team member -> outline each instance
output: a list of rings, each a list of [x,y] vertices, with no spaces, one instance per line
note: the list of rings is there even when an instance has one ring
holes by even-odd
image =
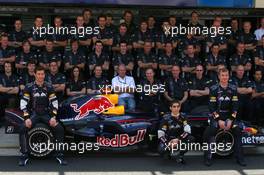
[[[85,59],[86,59],[85,55],[79,48],[79,44],[77,40],[72,40],[71,43],[71,50],[66,52],[65,53],[63,57],[64,63],[64,70],[67,72],[71,72],[73,68],[74,67],[76,66],[80,68],[80,70],[84,70],[85,66]]]
[[[226,69],[221,69],[218,74],[219,78],[219,83],[214,85],[210,88],[209,103],[209,107],[212,117],[210,121],[210,126],[207,127],[204,133],[203,140],[207,143],[209,147],[218,130],[220,129],[227,130],[225,131],[231,130],[234,136],[235,140],[235,144],[234,148],[235,152],[235,156],[238,164],[242,166],[246,166],[244,159],[242,145],[242,135],[241,130],[238,125],[235,125],[234,123],[236,119],[238,107],[238,101],[237,90],[235,86],[229,83],[229,71]],[[205,165],[210,166],[212,165],[212,154],[210,148],[205,153]]]
[[[257,69],[255,72],[254,77],[254,84],[252,96],[251,111],[251,120],[252,120],[254,124],[259,124],[257,125],[263,126],[264,124],[263,114],[264,112],[264,83],[262,79],[262,73],[261,71]]]
[[[41,26],[42,28],[43,26],[43,20],[42,16],[36,16],[34,20],[34,28],[31,29],[28,33],[28,39],[32,47],[31,46],[32,51],[37,52],[35,53],[40,54],[41,50],[42,52],[45,46],[46,34],[44,34],[40,35]]]
[[[134,16],[132,12],[133,11],[127,10],[126,10],[123,15],[123,22],[127,25],[128,31],[128,32],[130,35],[133,34],[137,27],[135,26],[137,25],[135,25],[133,20]]]
[[[20,77],[19,82],[19,87],[21,92],[23,91],[26,85],[26,84],[34,82],[35,78],[35,71],[36,65],[35,61],[32,60],[28,62],[27,65],[27,72],[22,74]]]
[[[172,44],[171,42],[167,42],[165,45],[165,53],[161,54],[159,57],[159,68],[161,71],[161,77],[166,78],[171,75],[171,69],[173,65],[180,65],[180,59],[174,54],[173,53],[173,49]]]
[[[121,23],[119,26],[119,32],[115,34],[114,33],[113,44],[112,50],[115,52],[119,52],[120,50],[120,43],[125,41],[127,44],[127,48],[130,53],[132,49],[132,41],[131,37],[128,33],[127,31],[127,27],[125,23]]]
[[[26,40],[27,38],[26,32],[22,30],[22,20],[20,19],[16,19],[14,23],[14,30],[13,30],[9,33],[8,34],[9,42],[9,46],[13,47],[17,52],[20,51],[21,51],[22,46],[22,42]]]
[[[254,34],[255,34],[257,41],[258,39],[258,44],[261,45],[262,45],[262,40],[261,42],[262,38],[263,34],[264,36],[264,17],[262,17],[260,21],[260,25],[261,23],[260,28],[256,29],[258,30],[255,30]]]
[[[0,55],[0,73],[4,73],[4,63],[7,62],[13,63],[15,60],[15,50],[8,46],[8,36],[6,35],[2,35],[1,38]]]
[[[242,65],[238,65],[236,71],[236,75],[232,77],[232,83],[236,85],[237,86],[237,90],[239,101],[238,117],[240,117],[240,119],[247,120],[251,121],[250,117],[249,119],[250,109],[250,103],[251,99],[252,91],[253,84],[252,83],[246,75],[245,77],[245,73],[244,66]]]
[[[67,96],[71,96],[85,94],[86,92],[86,85],[82,78],[80,70],[80,68],[76,66],[72,69],[71,76],[70,80],[66,83],[66,94]]]
[[[108,13],[107,15],[106,13],[106,22],[105,27],[106,25],[107,30],[111,31],[109,32],[113,34],[117,32],[117,29],[115,25],[114,26],[114,22],[112,14]]]
[[[172,68],[171,73],[172,73],[172,77],[167,78],[167,79],[165,82],[165,87],[166,91],[164,92],[164,96],[168,103],[172,102],[174,100],[179,100],[182,105],[184,111],[188,110],[187,106],[188,90],[187,83],[184,79],[180,77],[180,68],[178,65],[174,65]]]
[[[232,72],[232,74],[235,73],[238,65],[243,65],[246,72],[246,74],[248,77],[252,67],[251,61],[251,59],[245,52],[245,44],[240,42],[237,45],[236,50],[237,50],[235,54],[231,56],[230,61],[231,68]]]
[[[148,30],[148,28],[147,21],[141,21],[140,23],[140,27],[138,31],[136,31],[132,37],[133,43],[133,48],[138,52],[142,52],[144,48],[145,42],[147,41],[151,43],[151,48],[154,47],[154,38],[153,38]]]
[[[27,133],[30,129],[34,127],[37,123],[41,122],[46,124],[50,126],[56,139],[58,143],[63,143],[64,135],[64,130],[60,123],[56,119],[57,112],[58,108],[58,101],[52,86],[44,81],[45,77],[45,71],[42,67],[37,67],[35,73],[35,81],[27,85],[26,86],[23,92],[23,96],[20,102],[20,108],[23,112],[24,119],[24,123],[25,124],[21,125],[19,138],[21,150],[20,150],[22,154],[19,160],[19,166],[25,166],[29,159],[29,153]],[[56,159],[61,165],[65,165],[68,163],[64,159],[62,152],[57,150]]]
[[[109,81],[102,75],[102,67],[98,65],[96,67],[95,65],[94,72],[94,76],[90,78],[88,82],[87,83],[87,94],[100,94],[104,92],[100,91],[102,88],[102,90],[108,88],[105,86],[109,85]]]
[[[227,36],[228,42],[228,56],[231,56],[234,52],[235,54],[236,49],[236,45],[237,43],[238,37],[242,31],[239,28],[239,23],[237,18],[232,18],[231,21],[230,25],[231,27],[231,34],[230,34],[228,38]]]
[[[102,15],[98,16],[98,22],[99,30],[98,34],[94,34],[93,39],[93,43],[95,43],[100,40],[103,45],[103,51],[110,55],[111,51],[111,48],[113,44],[113,35],[112,31],[108,28],[106,26],[106,17],[105,15]]]
[[[109,55],[107,53],[103,52],[103,45],[102,41],[96,41],[95,44],[95,51],[89,54],[88,59],[89,66],[90,74],[91,74],[94,69],[95,65],[99,65],[102,66],[105,76],[108,70],[109,70],[109,66],[110,62]]]
[[[1,74],[0,77],[0,105],[0,117],[1,115],[0,121],[3,115],[4,116],[5,109],[6,107],[15,108],[17,104],[17,96],[19,91],[18,82],[18,77],[12,73],[12,68],[11,63],[7,62],[5,62],[4,65],[4,74]]]
[[[194,32],[192,30],[191,32],[186,34],[186,35],[179,36],[178,47],[179,54],[181,58],[183,58],[187,51],[186,50],[187,46],[191,44],[192,46],[193,44],[195,48],[195,52],[198,56],[201,50],[201,48],[199,42],[194,36]]]
[[[209,93],[209,89],[211,82],[211,81],[204,77],[204,69],[202,65],[197,65],[195,70],[196,74],[188,83],[189,89],[189,96],[190,108],[193,109],[199,106],[206,105],[208,104]]]
[[[261,45],[258,46],[255,53],[255,57],[254,61],[255,61],[256,68],[261,70],[263,75],[264,71],[264,36],[263,34],[261,41],[262,42]]]
[[[245,21],[243,24],[243,33],[242,31],[238,37],[238,42],[243,42],[245,45],[245,50],[246,54],[248,54],[252,60],[253,56],[253,53],[256,47],[257,42],[256,37],[252,32],[251,34],[251,23],[249,21]]]
[[[120,52],[114,55],[113,58],[113,62],[115,73],[117,73],[118,65],[123,64],[125,65],[128,73],[128,75],[132,76],[132,72],[134,67],[134,56],[133,58],[132,54],[128,53],[127,43],[125,41],[121,41],[120,44]]]
[[[139,68],[138,77],[144,77],[145,74],[144,73],[146,69],[147,68],[151,68],[155,70],[157,69],[157,59],[155,54],[151,52],[151,41],[145,41],[144,46],[144,51],[139,53],[137,56],[137,63]]]
[[[118,101],[118,105],[122,105],[124,106],[126,111],[132,111],[134,110],[136,105],[135,104],[134,96],[135,88],[136,88],[134,78],[126,75],[126,66],[121,64],[118,68],[118,75],[113,78],[112,81],[112,87],[115,93],[119,94]]]
[[[207,39],[207,46],[206,50],[208,53],[213,43],[215,43],[219,44],[220,48],[219,49],[221,53],[221,54],[225,54],[226,48],[227,50],[227,39],[225,35],[223,34],[218,33],[220,32],[221,22],[220,23],[221,19],[222,18],[218,19],[216,18],[213,23],[212,27],[216,28],[214,33],[210,33]]]
[[[29,41],[24,41],[22,44],[22,51],[17,53],[15,60],[15,66],[17,70],[18,75],[21,75],[26,72],[27,64],[30,61],[35,61],[33,62],[37,63],[37,54],[36,54],[30,50],[31,47]]]
[[[49,70],[50,69],[49,64],[52,61],[56,61],[59,68],[61,66],[61,62],[62,56],[60,52],[56,51],[54,51],[54,47],[53,46],[54,44],[52,40],[46,40],[45,45],[45,50],[41,52],[39,56],[38,55],[39,61],[39,65],[43,67],[45,70]]]
[[[57,61],[53,60],[54,61],[51,61],[49,65],[50,69],[50,70],[46,77],[47,82],[51,84],[53,87],[59,102],[61,102],[63,99],[65,88],[66,79],[65,75],[59,72]]]
[[[224,56],[220,55],[219,52],[220,46],[218,44],[214,43],[211,47],[211,53],[208,54],[206,59],[205,60],[206,64],[206,68],[208,77],[214,80],[217,79],[217,69],[218,65],[226,65],[226,61]]]
[[[179,145],[183,143],[186,144],[192,142],[194,142],[194,137],[190,135],[191,133],[191,128],[187,121],[187,120],[180,112],[181,108],[181,104],[180,101],[175,100],[171,102],[170,107],[170,113],[164,115],[162,121],[161,119],[160,125],[158,131],[159,146],[158,149],[161,155],[164,156],[168,156],[170,157],[173,152],[172,149]],[[184,150],[180,150],[179,155],[177,162],[184,164],[185,162],[184,158],[184,154],[188,151],[187,148]]]
[[[52,40],[53,42],[54,50],[60,52],[58,53],[63,54],[65,50],[66,45],[67,47],[67,43],[68,35],[65,33],[61,32],[59,33],[55,32],[52,34],[47,34],[47,40]],[[62,17],[60,16],[56,16],[54,19],[54,28],[55,26],[54,30],[57,31],[61,31],[65,28],[66,28],[63,24]]]
[[[78,32],[74,35],[71,35],[70,39],[73,40],[77,40],[79,43],[79,49],[86,55],[88,55],[92,41],[92,34],[88,34],[87,32]],[[82,28],[84,28],[84,17],[80,15],[78,17],[77,15],[76,22],[76,26],[75,26],[77,31],[86,31]]]
[[[82,13],[82,15],[84,19],[84,26],[87,27],[94,27],[95,25],[94,19],[92,17],[93,13],[92,15],[92,10],[90,9],[84,9]]]
[[[183,59],[182,62],[182,66],[183,76],[186,80],[190,79],[193,75],[194,73],[195,75],[195,67],[199,64],[201,64],[201,60],[195,55],[195,46],[193,44],[189,44],[187,47],[187,51],[186,55]]]
[[[163,21],[161,28],[162,28],[162,31],[159,32],[156,37],[156,47],[158,50],[158,52],[159,54],[163,52],[165,48],[165,44],[169,42],[172,43],[173,51],[175,51],[176,46],[177,48],[178,38],[176,36],[172,36],[170,33],[171,26],[170,25],[168,21]]]
[[[154,70],[150,68],[148,68],[145,73],[146,74],[146,78],[145,78],[140,81],[140,85],[144,90],[146,86],[149,91],[143,91],[139,93],[139,108],[140,108],[145,111],[148,112],[152,113],[157,116],[159,115],[159,110],[161,106],[161,94],[165,91],[165,87],[161,86],[162,85],[160,81],[154,78],[155,76]]]

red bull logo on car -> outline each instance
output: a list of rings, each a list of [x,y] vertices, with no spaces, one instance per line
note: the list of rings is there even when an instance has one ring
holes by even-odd
[[[97,137],[97,144],[98,142],[99,146],[112,147],[124,147],[134,145],[144,140],[145,135],[146,133],[146,129],[142,129],[144,130],[139,130],[137,131],[137,135],[133,136],[129,136],[128,134],[115,134],[115,137],[111,139],[110,138],[106,138],[103,136],[101,136]]]
[[[80,106],[77,105],[79,104],[74,103],[69,105],[73,108],[74,112],[79,113],[75,116],[75,120],[79,120],[83,118],[88,115],[91,111],[97,114],[99,114],[113,107],[114,107],[114,103],[113,105],[110,100],[106,97],[102,96],[97,96],[92,98]]]

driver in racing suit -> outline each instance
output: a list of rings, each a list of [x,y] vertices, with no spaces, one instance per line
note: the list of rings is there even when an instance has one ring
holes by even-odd
[[[212,152],[210,148],[215,136],[219,130],[231,131],[234,136],[234,151],[236,159],[238,164],[242,166],[246,166],[244,159],[242,145],[242,139],[241,141],[242,134],[241,130],[235,121],[237,114],[238,106],[237,87],[229,83],[229,71],[224,68],[219,70],[218,74],[219,82],[218,84],[214,85],[210,88],[210,92],[209,109],[213,119],[210,120],[210,125],[206,129],[203,136],[204,142],[208,144],[209,149],[204,152],[205,153],[204,158],[205,158],[204,162],[206,166],[212,166]]]
[[[179,101],[175,100],[173,102],[172,100],[170,107],[171,113],[169,114],[164,115],[162,120],[161,121],[158,131],[158,135],[159,143],[158,150],[161,155],[170,158],[174,151],[175,150],[179,149],[182,143],[186,144],[192,142],[194,142],[194,137],[190,135],[191,133],[191,128],[189,124],[187,122],[186,118],[183,117],[180,112],[181,107],[181,103]],[[177,157],[177,162],[180,163],[184,164],[185,162],[183,157],[186,152],[188,151],[186,146],[184,150],[180,150]]]
[[[54,91],[51,85],[45,82],[44,81],[45,75],[45,71],[43,67],[38,67],[35,71],[35,81],[26,85],[20,103],[20,108],[23,112],[24,120],[24,124],[21,125],[19,138],[20,144],[20,150],[22,154],[19,160],[19,165],[24,166],[27,164],[29,156],[28,134],[27,134],[30,129],[34,127],[37,123],[41,122],[48,125],[51,129],[55,137],[57,143],[62,143],[64,136],[64,129],[56,119],[57,112],[58,108],[58,101]],[[67,164],[62,153],[59,149],[56,154],[56,159],[62,166]]]

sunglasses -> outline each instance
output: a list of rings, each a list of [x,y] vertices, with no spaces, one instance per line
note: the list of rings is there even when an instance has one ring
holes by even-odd
[[[204,70],[196,70],[196,71],[200,72]]]

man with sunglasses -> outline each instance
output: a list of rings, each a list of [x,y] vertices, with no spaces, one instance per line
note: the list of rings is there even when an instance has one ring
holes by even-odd
[[[193,142],[194,142],[194,137],[190,135],[191,133],[191,128],[189,124],[187,122],[186,118],[182,116],[180,112],[181,108],[181,104],[179,100],[175,100],[171,102],[170,109],[170,113],[164,115],[162,121],[161,119],[160,125],[158,130],[158,134],[159,144],[158,149],[161,155],[170,158],[172,154],[173,155],[174,151],[179,149],[180,148],[181,148],[181,144],[186,144]],[[188,150],[187,151],[187,146],[185,145],[184,149],[180,149],[180,150],[177,156],[177,162],[180,163],[184,164],[185,163],[184,159],[184,155]]]
[[[234,154],[238,164],[242,166],[247,166],[244,160],[242,144],[242,133],[241,129],[235,122],[237,114],[238,108],[238,102],[237,87],[229,82],[229,71],[224,68],[220,69],[218,73],[219,83],[214,85],[210,87],[209,102],[209,109],[212,116],[210,120],[210,125],[206,129],[203,136],[204,142],[208,144],[208,148],[210,148],[215,136],[219,130],[231,131],[234,137]],[[212,153],[210,149],[204,151],[205,155],[204,156],[205,159],[204,162],[206,166],[212,166]]]
[[[188,83],[189,89],[189,97],[190,97],[189,101],[190,109],[193,109],[199,106],[207,105],[208,104],[209,94],[209,87],[211,83],[211,81],[204,77],[204,69],[202,65],[197,65],[195,69],[195,77],[191,78]]]

